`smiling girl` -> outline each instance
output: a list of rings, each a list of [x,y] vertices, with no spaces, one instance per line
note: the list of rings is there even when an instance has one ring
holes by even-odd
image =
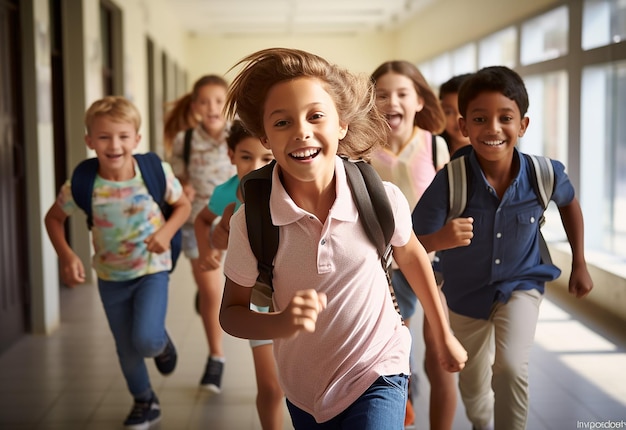
[[[277,163],[274,167],[269,205],[273,223],[279,227],[280,241],[274,263],[274,312],[260,313],[250,310],[251,291],[259,272],[248,239],[244,206],[231,217],[229,244],[224,269],[227,278],[220,317],[223,328],[232,335],[244,338],[273,338],[280,383],[287,397],[287,404],[295,429],[403,429],[411,337],[394,308],[376,248],[369,240],[361,223],[339,154],[353,158],[367,157],[385,138],[385,123],[375,107],[373,89],[367,77],[358,77],[313,54],[297,50],[276,48],[260,51],[242,59],[243,69],[232,83],[225,106],[230,115],[238,114],[245,125],[273,154]],[[423,304],[436,336],[441,365],[451,372],[460,370],[468,356],[451,333],[440,301],[428,256],[412,232],[409,207],[400,190],[391,183],[383,183],[394,213],[395,229],[391,242],[395,257]]]

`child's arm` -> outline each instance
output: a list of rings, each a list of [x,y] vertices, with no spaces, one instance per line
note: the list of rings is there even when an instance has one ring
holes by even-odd
[[[434,233],[418,236],[419,241],[422,243],[427,252],[438,251],[463,246],[469,246],[473,237],[473,218],[456,218],[449,221],[440,229]]]
[[[172,213],[170,217],[163,226],[145,239],[146,247],[147,251],[159,254],[165,252],[170,246],[171,239],[177,231],[185,222],[188,218],[191,212],[191,204],[183,192],[176,202],[172,204]]]
[[[219,217],[205,206],[197,216],[194,222],[194,228],[199,254],[199,265],[202,270],[213,270],[218,269],[221,265],[222,252],[218,249],[215,250],[211,242],[211,230],[213,222]]]
[[[220,312],[220,322],[223,329],[232,336],[250,339],[264,339],[285,338],[293,336],[301,331],[314,332],[318,314],[326,308],[327,300],[326,295],[313,289],[298,291],[287,308],[280,312],[261,313],[250,310],[250,299],[252,292],[252,288],[242,286],[235,283],[227,277]]]
[[[468,354],[451,332],[441,301],[429,258],[424,248],[412,232],[408,243],[402,247],[394,247],[394,259],[419,299],[424,309],[425,314],[432,329],[439,354],[439,360],[443,368],[450,372],[460,371],[464,367]]]
[[[579,298],[586,296],[593,287],[593,282],[587,268],[584,252],[584,224],[582,212],[578,201],[575,197],[570,204],[559,208],[561,218],[572,252],[572,269],[569,282],[569,292]]]
[[[220,249],[227,249],[228,243],[228,239],[230,227],[229,228],[230,219],[234,212],[235,206],[234,202],[225,207],[221,218],[214,228],[211,233],[211,242],[215,248]]]
[[[65,235],[65,222],[67,215],[56,201],[47,212],[44,220],[47,232],[60,261],[61,277],[63,282],[70,287],[72,287],[85,281],[85,272],[83,264],[79,257],[73,251],[67,241]]]

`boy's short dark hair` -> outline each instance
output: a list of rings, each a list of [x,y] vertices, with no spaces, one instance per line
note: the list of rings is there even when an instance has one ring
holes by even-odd
[[[516,72],[509,68],[504,66],[491,66],[484,68],[473,74],[463,82],[459,90],[458,99],[459,111],[462,116],[466,118],[467,108],[470,102],[476,98],[480,94],[486,92],[498,92],[510,99],[516,102],[523,118],[526,114],[529,104],[527,91],[523,80]]]
[[[440,100],[445,96],[449,94],[457,94],[463,82],[473,74],[471,73],[467,73],[454,76],[445,82],[440,86],[438,95]]]
[[[236,146],[244,139],[250,137],[255,137],[248,131],[240,120],[234,120],[231,125],[228,135],[226,139],[227,144],[230,150],[235,151]]]

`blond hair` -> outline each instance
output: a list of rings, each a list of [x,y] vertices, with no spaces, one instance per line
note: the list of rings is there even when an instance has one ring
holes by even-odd
[[[369,154],[379,146],[386,143],[388,125],[385,119],[378,111],[375,105],[375,92],[371,82],[367,76],[356,75],[316,55],[301,50],[282,48],[272,48],[259,51],[243,58],[233,68],[243,65],[242,69],[233,81],[227,96],[225,108],[227,118],[233,118],[237,115],[252,134],[261,138],[266,136],[263,124],[263,109],[268,92],[276,84],[302,77],[319,79],[333,100],[341,123],[348,125],[348,134],[339,143],[338,153],[352,158],[368,158]]]
[[[84,122],[87,134],[89,134],[92,124],[97,117],[103,116],[107,116],[112,120],[116,122],[132,123],[138,133],[141,125],[141,116],[135,105],[126,98],[119,96],[107,96],[92,103],[85,113]]]

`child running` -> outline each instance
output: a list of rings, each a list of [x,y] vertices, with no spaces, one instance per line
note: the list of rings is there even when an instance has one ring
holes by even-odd
[[[238,209],[243,199],[239,187],[240,179],[248,173],[270,163],[274,158],[271,151],[263,146],[258,138],[251,135],[244,127],[240,121],[236,120],[232,123],[227,140],[231,161],[236,167],[238,173],[225,183],[216,187],[207,206],[197,216],[195,222],[195,230],[198,244],[200,269],[213,270],[221,268],[223,250],[227,247],[223,238],[227,239],[230,216]],[[257,410],[263,430],[281,430],[283,423],[283,394],[278,383],[276,365],[273,355],[271,340],[250,340],[254,361],[258,392],[256,402]],[[269,307],[263,308],[251,304],[252,309],[261,312],[269,312]],[[220,232],[223,236],[221,241],[219,237]]]
[[[209,355],[200,383],[201,387],[215,393],[221,393],[221,383],[225,360],[223,345],[223,332],[219,324],[219,311],[224,280],[222,271],[219,267],[211,270],[201,268],[199,264],[199,253],[194,230],[194,221],[198,213],[207,205],[215,187],[231,178],[235,171],[228,155],[226,140],[228,125],[222,113],[228,86],[224,79],[215,75],[207,75],[196,81],[191,93],[181,98],[173,109],[184,118],[189,118],[189,111],[195,114],[198,124],[193,130],[187,151],[185,147],[185,131],[179,132],[173,143],[170,160],[174,173],[182,183],[186,194],[192,202],[192,212],[182,229],[183,239],[183,251],[186,257],[190,259],[193,275],[198,288],[198,307],[203,323],[208,343]]]
[[[383,179],[391,182],[399,187],[413,208],[438,171],[450,160],[445,140],[435,136],[445,128],[445,116],[436,96],[417,67],[406,61],[390,61],[382,64],[373,72],[372,77],[376,92],[376,104],[387,120],[389,127],[387,146],[373,153],[371,163]],[[438,362],[437,353],[428,320],[424,317],[423,328],[425,347],[425,370],[431,385],[429,408],[430,428],[434,430],[448,430],[452,427],[457,400],[457,390],[454,375],[442,369]],[[417,305],[417,297],[401,271],[394,266],[392,282],[402,316],[408,327]],[[414,392],[413,386],[417,379],[413,377],[409,387],[409,396],[405,423],[407,427],[414,424],[413,400]],[[441,293],[442,303],[445,311],[445,299]]]
[[[445,130],[440,134],[446,142],[448,149],[451,158],[456,156],[463,155],[471,151],[471,145],[468,137],[463,135],[460,129],[459,122],[460,115],[458,105],[458,95],[459,89],[462,84],[471,74],[468,73],[454,76],[442,84],[439,89],[439,98],[446,120]],[[464,148],[461,152],[458,150]]]
[[[95,151],[98,163],[92,198],[93,238],[94,251],[93,266],[97,274],[99,292],[115,342],[119,361],[129,390],[134,399],[134,405],[123,426],[130,429],[145,429],[160,419],[160,405],[152,387],[144,357],[153,357],[159,372],[166,375],[174,371],[177,359],[176,350],[165,329],[165,322],[168,299],[169,270],[173,267],[169,242],[190,213],[190,204],[168,163],[161,163],[166,179],[165,201],[174,207],[172,214],[166,222],[158,205],[149,193],[133,153],[140,141],[140,114],[134,105],[124,98],[110,96],[94,102],[85,113],[86,143],[88,148]],[[65,237],[65,219],[77,211],[78,207],[73,197],[71,183],[68,179],[61,189],[57,199],[45,216],[45,224],[51,241],[59,257],[62,281],[72,287],[85,281],[85,270],[81,261],[71,248]]]
[[[394,307],[377,250],[368,238],[361,223],[340,155],[363,159],[386,140],[386,122],[375,107],[373,86],[367,77],[354,75],[320,57],[300,50],[276,48],[256,52],[239,62],[243,67],[230,88],[226,106],[229,115],[238,114],[247,129],[272,151],[277,163],[274,167],[269,205],[273,223],[279,227],[280,241],[274,262],[274,312],[260,313],[249,309],[252,289],[259,274],[256,260],[249,244],[245,218],[245,205],[231,217],[229,243],[224,266],[226,278],[220,321],[227,332],[237,337],[257,339],[273,339],[280,383],[285,393],[293,426],[297,429],[404,429],[411,336]],[[421,300],[434,332],[441,365],[449,371],[459,371],[468,357],[449,329],[428,256],[412,231],[409,206],[401,191],[387,181],[384,186],[394,214],[395,230],[391,241],[395,259]]]
[[[459,89],[460,129],[470,140],[473,149],[468,156],[469,186],[467,204],[461,216],[446,223],[448,212],[448,179],[445,170],[439,173],[419,201],[413,214],[414,228],[427,250],[442,250],[443,289],[450,309],[450,323],[454,332],[469,353],[467,365],[459,375],[460,392],[469,419],[475,429],[493,429],[504,430],[522,430],[526,428],[529,405],[528,366],[540,306],[546,283],[557,278],[561,270],[541,257],[539,222],[544,210],[532,185],[531,161],[517,149],[518,140],[523,137],[529,124],[529,118],[525,116],[528,108],[528,95],[522,78],[508,67],[494,66],[482,69],[468,78]],[[572,268],[568,290],[577,297],[584,297],[591,291],[593,284],[585,263],[583,216],[573,187],[561,162],[549,159],[554,172],[555,184],[551,199],[558,207],[572,252]]]

